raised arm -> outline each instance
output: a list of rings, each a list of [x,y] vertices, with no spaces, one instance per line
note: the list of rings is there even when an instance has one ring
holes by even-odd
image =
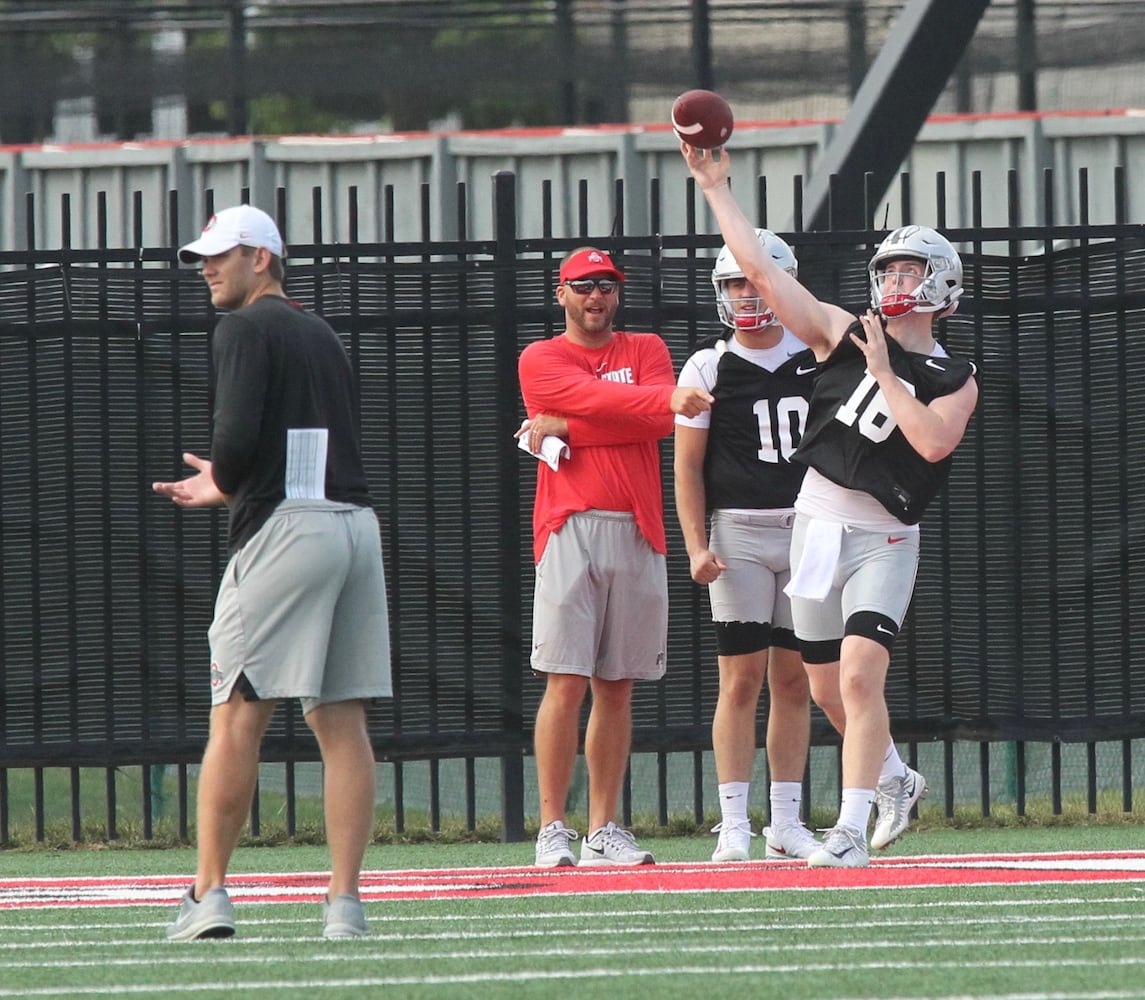
[[[779,267],[763,252],[753,227],[733,197],[730,186],[730,160],[724,150],[700,150],[682,142],[681,150],[691,172],[716,218],[725,241],[746,277],[772,309],[779,321],[811,348],[819,360],[826,359],[856,317],[840,307],[819,301],[795,278]]]

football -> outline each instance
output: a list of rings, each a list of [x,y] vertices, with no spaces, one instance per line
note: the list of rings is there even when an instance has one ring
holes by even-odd
[[[714,91],[694,89],[683,93],[674,101],[671,113],[671,122],[676,135],[691,146],[701,149],[711,149],[723,146],[732,133],[734,123],[731,109],[726,100]]]

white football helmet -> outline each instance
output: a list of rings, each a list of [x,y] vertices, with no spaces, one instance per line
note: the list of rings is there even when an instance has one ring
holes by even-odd
[[[723,324],[731,329],[760,330],[776,321],[774,314],[759,297],[754,298],[754,310],[743,312],[737,310],[726,288],[726,283],[729,279],[744,278],[744,273],[726,244],[718,254],[711,276],[715,292],[718,315]],[[766,229],[756,229],[755,233],[764,251],[779,267],[793,276],[797,276],[797,262],[791,247],[782,239]],[[749,303],[753,300],[738,300]]]
[[[886,317],[897,317],[915,311],[927,313],[941,311],[953,305],[963,292],[962,284],[963,274],[961,259],[954,248],[941,234],[928,227],[913,225],[897,229],[887,236],[877,249],[868,266],[872,309]],[[885,290],[884,272],[887,262],[904,258],[916,259],[926,263],[923,280],[913,292]]]

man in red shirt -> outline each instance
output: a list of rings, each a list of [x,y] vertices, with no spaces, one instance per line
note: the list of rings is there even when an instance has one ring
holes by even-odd
[[[588,832],[582,844],[580,865],[642,865],[654,861],[614,820],[631,744],[631,692],[634,679],[659,679],[664,674],[667,633],[666,547],[658,441],[673,432],[673,413],[693,416],[709,408],[714,398],[703,388],[678,387],[666,343],[655,334],[632,334],[612,329],[623,275],[604,251],[588,246],[569,253],[560,266],[557,300],[566,311],[564,334],[528,345],[519,358],[519,378],[528,417],[518,434],[538,456],[546,437],[557,436],[568,446],[567,458],[539,463],[533,522],[536,568],[531,663],[534,672],[546,674],[546,689],[535,722],[535,750],[540,800],[540,831],[536,846],[536,866],[559,867],[578,863],[568,845],[579,836],[565,825],[565,806],[577,752],[581,704],[590,686],[593,700],[584,741],[589,778]]]

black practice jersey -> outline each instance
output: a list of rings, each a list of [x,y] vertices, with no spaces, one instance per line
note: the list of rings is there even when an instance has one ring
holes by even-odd
[[[928,462],[911,447],[894,420],[875,379],[867,372],[865,357],[847,334],[820,368],[805,434],[795,458],[841,486],[868,493],[904,524],[916,524],[949,475],[952,455],[936,463]],[[977,372],[975,366],[966,360],[907,352],[892,337],[886,337],[891,368],[922,403],[956,392]],[[863,337],[863,328],[857,320],[847,331]]]
[[[704,468],[705,490],[708,510],[733,508],[768,509],[792,507],[806,469],[792,460],[803,436],[816,369],[814,354],[808,349],[795,354],[773,373],[727,350],[719,357],[716,382],[711,391],[716,400],[712,407]]]

